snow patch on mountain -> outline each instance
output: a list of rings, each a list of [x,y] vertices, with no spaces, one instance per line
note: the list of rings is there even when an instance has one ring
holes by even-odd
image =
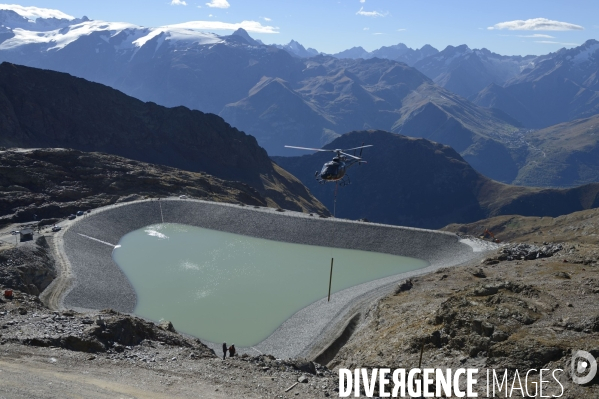
[[[34,7],[29,7],[12,4],[0,4],[0,10],[9,10],[13,11],[21,16],[33,21],[39,18],[46,19],[50,19],[54,18],[59,19],[73,20],[76,18],[58,10],[42,8]]]
[[[599,42],[595,42],[597,43],[591,44],[585,48],[582,48],[579,53],[572,58],[572,62],[575,64],[579,64],[588,60],[594,54],[599,50]]]
[[[296,56],[302,58],[307,58],[315,56],[319,54],[317,50],[310,48],[306,49],[303,45],[298,42],[292,39],[288,44],[284,45],[280,45],[276,44],[274,46],[278,48],[286,51],[293,56]]]
[[[102,31],[110,32],[110,37],[114,36],[126,29],[141,29],[138,26],[126,23],[117,23],[98,21],[89,21],[59,29],[43,32],[32,31],[19,28],[13,29],[14,36],[0,44],[0,50],[12,50],[24,45],[41,44],[50,44],[46,51],[61,49],[83,36],[87,36],[95,32]]]
[[[132,42],[134,46],[139,48],[144,46],[149,41],[162,34],[164,34],[164,40],[182,42],[191,44],[194,43],[202,45],[222,43],[223,39],[219,36],[213,33],[203,32],[197,30],[166,27],[162,27],[160,28],[154,28],[150,29],[148,34]]]
[[[43,32],[30,29],[13,28],[14,37],[6,40],[0,44],[0,50],[12,50],[27,45],[48,45],[45,51],[59,50],[82,37],[91,35],[96,32],[107,32],[99,37],[103,40],[113,43],[116,50],[138,49],[157,36],[164,34],[164,40],[182,42],[186,44],[214,44],[223,42],[222,38],[216,34],[203,32],[197,30],[172,27],[146,28],[128,23],[96,21],[88,21]],[[115,36],[119,36],[116,42],[112,40]]]

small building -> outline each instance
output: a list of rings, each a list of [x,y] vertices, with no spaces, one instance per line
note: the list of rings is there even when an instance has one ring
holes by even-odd
[[[32,229],[28,228],[27,228],[19,231],[20,239],[21,242],[26,241],[33,240],[33,235],[34,233]]]

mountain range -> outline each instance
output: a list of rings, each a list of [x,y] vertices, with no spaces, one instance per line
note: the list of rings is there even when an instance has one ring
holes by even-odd
[[[65,72],[113,87],[139,99],[167,106],[182,106],[218,114],[234,126],[254,136],[271,155],[293,155],[282,147],[286,144],[314,147],[326,143],[341,134],[355,129],[376,128],[438,140],[455,148],[484,173],[503,181],[516,175],[517,169],[509,153],[496,138],[515,130],[505,115],[478,107],[439,87],[418,71],[402,63],[386,59],[353,60],[321,55],[309,58],[299,58],[273,46],[263,46],[241,30],[227,37],[193,30],[193,23],[157,28],[145,28],[129,24],[94,21],[51,21],[57,26],[66,26],[50,31],[40,18],[30,25],[43,25],[36,34],[7,26],[21,22],[15,12],[4,10],[0,12],[5,16],[6,39],[0,43],[0,60]],[[495,155],[507,167],[500,170],[488,167],[485,152],[489,148],[499,148]]]
[[[545,165],[562,163],[566,169],[574,159],[584,170],[578,178],[569,173],[558,179],[544,179],[541,164],[535,160],[534,129],[567,122],[577,125],[577,118],[587,119],[597,113],[596,79],[598,42],[592,40],[579,47],[537,57],[500,56],[485,49],[471,50],[466,46],[448,47],[440,52],[428,45],[414,51],[401,43],[368,52],[355,48],[332,56],[321,54],[294,41],[282,46],[265,45],[241,29],[226,37],[199,31],[192,22],[149,29],[130,24],[77,19],[39,18],[33,22],[11,10],[0,10],[0,60],[64,72],[110,86],[139,99],[171,107],[182,106],[220,115],[230,124],[254,137],[270,155],[300,155],[283,145],[314,147],[323,145],[349,131],[364,129],[380,129],[414,137],[422,137],[451,146],[478,171],[491,178],[505,183],[570,186],[599,180],[599,170],[592,160],[566,152],[573,146],[564,146],[557,160],[557,152],[545,151]],[[593,148],[586,148],[583,153],[593,153]]]
[[[343,59],[369,59],[374,58],[387,59],[404,63],[410,66],[414,66],[419,61],[428,57],[436,55],[439,51],[428,44],[419,49],[412,49],[402,43],[397,44],[398,45],[384,46],[370,52],[367,51],[361,47],[355,47],[338,53],[332,54],[333,57]]]
[[[428,54],[415,57],[416,51],[402,44],[367,52],[361,48],[353,48],[333,55],[340,58],[365,59],[376,57],[391,59],[404,62],[420,71],[439,85],[483,107],[499,109],[517,121],[524,127],[539,128],[587,117],[599,113],[599,84],[597,73],[599,66],[599,42],[591,39],[579,46],[539,56],[506,56],[497,54],[485,49],[470,49],[467,45],[449,46],[441,51],[425,46],[419,51],[423,54],[426,47]],[[402,51],[412,58],[401,58],[398,54]]]
[[[582,45],[571,49],[563,49],[555,53],[542,57],[534,62],[531,67],[525,69],[518,75],[509,80],[503,85],[492,84],[483,89],[473,100],[476,104],[487,107],[498,108],[519,121],[526,127],[541,128],[560,123],[582,118],[586,118],[599,113],[599,77],[597,73],[599,69],[599,43],[595,40],[589,40]]]

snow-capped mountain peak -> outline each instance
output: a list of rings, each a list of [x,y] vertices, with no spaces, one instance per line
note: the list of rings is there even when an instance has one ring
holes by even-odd
[[[126,23],[110,23],[102,21],[88,21],[77,24],[46,31],[29,30],[21,28],[16,28],[12,29],[14,36],[4,41],[0,45],[0,50],[11,50],[22,46],[35,44],[48,46],[45,50],[59,50],[83,36],[87,36],[95,32],[102,31],[107,31],[111,37],[116,35],[126,29],[141,29],[138,26]]]
[[[302,58],[312,57],[318,55],[319,53],[318,51],[312,48],[307,49],[301,44],[295,40],[291,40],[288,44],[284,45],[273,45],[276,47],[284,50],[294,56]]]
[[[599,49],[599,42],[595,40],[589,40],[582,45],[574,49],[577,53],[571,57],[574,64],[579,64],[583,62],[588,61],[591,57],[595,55]]]
[[[52,10],[40,9],[33,7],[36,10],[47,11],[49,12],[26,12],[20,13],[12,9],[3,9],[6,5],[0,5],[0,26],[4,28],[3,30],[23,29],[29,31],[40,32],[44,32],[62,28],[90,20],[86,17],[80,18],[75,18],[56,10]],[[20,6],[14,6],[10,6],[18,10]],[[58,18],[55,16],[63,16],[66,18]],[[38,16],[36,19],[29,18]],[[44,16],[48,16],[46,19]]]
[[[0,10],[10,10],[23,17],[31,21],[34,21],[39,18],[44,19],[60,19],[73,20],[77,18],[69,15],[62,12],[58,10],[42,8],[34,7],[29,7],[12,4],[0,4]]]

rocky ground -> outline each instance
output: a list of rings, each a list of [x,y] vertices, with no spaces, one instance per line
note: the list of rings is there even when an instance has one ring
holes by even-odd
[[[438,271],[430,275],[417,278],[397,289],[397,294],[383,299],[369,310],[359,328],[328,366],[333,369],[340,368],[370,367],[413,368],[419,365],[420,349],[424,347],[421,366],[435,368],[465,368],[524,370],[546,368],[560,368],[568,370],[572,350],[584,349],[599,357],[599,269],[597,251],[593,256],[593,263],[586,265],[581,262],[590,254],[581,256],[585,248],[577,247],[571,255],[568,251],[553,258],[523,261],[498,261],[503,252],[489,258],[483,264]],[[562,382],[566,388],[566,397],[599,397],[599,386],[581,387],[573,384],[565,373]]]
[[[35,296],[18,293],[12,300],[4,300],[0,307],[0,397],[21,398],[46,398],[80,396],[91,398],[115,397],[125,395],[129,397],[279,397],[325,397],[334,394],[334,375],[322,366],[303,360],[285,361],[266,355],[228,358],[224,361],[198,340],[179,335],[168,321],[158,325],[137,318],[106,311],[90,314],[79,314],[71,311],[53,312],[44,307]],[[299,383],[286,394],[285,390],[297,382]]]
[[[398,285],[394,295],[381,299],[368,310],[347,342],[325,367],[305,360],[276,359],[268,355],[236,357],[225,361],[197,340],[177,333],[170,323],[157,324],[109,310],[87,314],[68,311],[54,312],[44,306],[34,292],[42,288],[29,281],[24,263],[37,265],[34,269],[52,272],[52,264],[42,240],[0,252],[0,290],[18,284],[30,294],[17,289],[14,297],[0,301],[0,398],[109,397],[146,398],[292,397],[313,398],[338,396],[338,369],[363,367],[414,368],[422,361],[422,367],[449,368],[509,369],[511,379],[515,371],[545,368],[567,370],[557,376],[564,388],[563,398],[599,398],[598,377],[588,386],[573,385],[569,373],[572,350],[584,349],[599,358],[599,246],[586,237],[582,240],[572,237],[565,241],[521,242],[506,245],[477,262],[414,278]],[[559,394],[559,387],[554,384],[544,394]],[[479,397],[486,397],[482,383]],[[555,225],[554,231],[563,231],[562,225]],[[530,392],[535,387],[529,382]]]
[[[30,245],[23,245],[19,248],[10,247],[6,248],[2,251],[3,246],[0,246],[0,282],[6,286],[16,289],[22,292],[34,295],[38,295],[53,281],[57,274],[54,261],[48,250],[49,248],[46,237],[40,236],[35,242],[31,242]]]
[[[223,180],[202,172],[192,172],[165,166],[145,163],[113,155],[64,149],[34,149],[24,150],[0,150],[0,225],[46,219],[49,224],[56,218],[63,218],[80,210],[92,209],[120,202],[151,197],[160,197],[186,195],[191,198],[203,199],[211,201],[273,207],[284,206],[289,209],[314,211],[328,215],[328,211],[316,200],[311,197],[312,203],[300,196],[293,197],[278,185],[276,179],[268,183],[264,196],[250,185],[237,181]],[[278,176],[288,176],[287,172],[280,170]]]
[[[327,397],[335,394],[336,382],[334,374],[323,366],[304,360],[280,360],[268,355],[250,356],[243,355],[223,360],[198,340],[178,334],[168,321],[158,325],[138,318],[108,310],[91,314],[82,314],[71,311],[53,312],[46,308],[36,296],[15,292],[13,299],[3,299],[0,308],[0,398],[40,398],[73,397],[99,398],[124,396],[135,397],[217,398],[222,397]]]
[[[550,218],[526,218],[540,220],[546,226],[541,234],[520,222],[511,224],[522,230],[514,232],[508,227],[501,233],[523,242],[508,244],[490,254],[480,263],[476,262],[456,268],[446,269],[399,284],[394,295],[383,299],[370,308],[348,342],[327,365],[331,369],[363,367],[413,368],[418,366],[422,349],[422,366],[434,368],[472,368],[506,370],[513,376],[515,371],[545,368],[566,370],[559,378],[564,387],[564,398],[599,398],[599,375],[587,386],[574,385],[570,376],[572,350],[588,350],[595,358],[599,357],[599,248],[597,236],[580,235],[582,229],[593,234],[596,228],[597,209],[581,215],[574,214],[557,220]],[[560,387],[554,383],[552,394],[560,395]],[[565,240],[561,242],[549,241],[556,236]],[[485,221],[472,230],[477,231],[489,221]],[[478,396],[487,397],[483,389]]]

